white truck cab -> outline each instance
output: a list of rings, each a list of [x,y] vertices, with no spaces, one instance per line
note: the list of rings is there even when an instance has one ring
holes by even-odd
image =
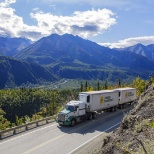
[[[81,116],[85,114],[86,113],[85,109],[85,105],[87,105],[83,102],[81,101],[70,101],[68,104],[67,102],[66,109],[71,111],[75,113],[73,114],[76,116]]]
[[[82,115],[83,117],[86,113],[85,106],[86,108],[86,103],[85,103],[81,101],[71,101],[66,104],[66,108],[60,112],[58,114],[57,122],[61,125],[69,125],[74,126],[76,122],[80,122]]]

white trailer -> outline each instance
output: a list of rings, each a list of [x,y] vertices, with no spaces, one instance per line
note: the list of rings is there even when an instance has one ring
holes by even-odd
[[[92,112],[100,110],[111,109],[115,109],[114,107],[118,106],[119,97],[118,96],[118,90],[101,90],[103,91],[98,91],[84,92],[80,92],[79,95],[79,101],[85,102],[86,104],[86,112]]]
[[[128,87],[124,88],[119,88],[114,90],[118,90],[119,92],[119,107],[122,108],[123,108],[124,104],[129,103],[130,103],[136,100],[136,89],[135,88],[131,88]]]

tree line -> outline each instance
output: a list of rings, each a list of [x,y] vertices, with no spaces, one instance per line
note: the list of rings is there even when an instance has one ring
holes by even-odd
[[[117,84],[114,84],[110,85],[106,79],[102,85],[101,85],[99,80],[97,81],[97,85],[94,87],[87,83],[89,82],[85,81],[85,84],[81,83],[80,90],[81,92],[84,91],[102,90],[107,90],[105,89],[111,90],[116,88],[129,87],[136,88],[137,90],[137,96],[138,96],[142,93],[143,93],[145,89],[149,82],[151,82],[153,82],[154,84],[154,78],[151,78],[150,81],[147,80],[147,81],[140,78],[141,77],[137,77],[131,82],[133,83],[125,84],[127,83],[122,83],[120,79],[117,80]]]

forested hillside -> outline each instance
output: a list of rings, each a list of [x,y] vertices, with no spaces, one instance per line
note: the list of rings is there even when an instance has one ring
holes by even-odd
[[[70,91],[72,90],[67,90],[59,91],[35,89],[29,89],[23,88],[21,89],[14,89],[0,90],[0,129],[4,129],[8,127],[11,127],[15,125],[20,125],[26,122],[29,122],[38,119],[56,114],[59,108],[60,108],[69,100],[73,99],[77,99],[78,94],[77,90]]]
[[[42,66],[35,64],[28,64],[30,63],[20,61],[6,57],[2,56],[0,56],[0,89],[7,88],[14,88],[19,86],[23,86],[30,83],[33,84],[37,84],[39,83],[56,81],[57,79],[57,78],[52,72],[52,71]]]
[[[148,83],[148,82],[143,80],[138,77],[131,84],[127,85],[126,84],[122,85],[121,86],[120,80],[116,85],[108,86],[107,82],[103,85],[99,84],[99,81],[95,87],[89,86],[87,82],[81,84],[81,88],[80,89],[72,90],[50,90],[21,88],[22,89],[12,89],[0,90],[0,129],[5,129],[16,125],[20,125],[26,122],[28,122],[48,116],[50,116],[56,114],[61,107],[65,105],[68,101],[73,100],[77,100],[78,98],[78,93],[81,91],[89,91],[96,90],[109,89],[113,89],[116,87],[124,87],[128,86],[137,88],[137,95],[140,95],[144,90]]]

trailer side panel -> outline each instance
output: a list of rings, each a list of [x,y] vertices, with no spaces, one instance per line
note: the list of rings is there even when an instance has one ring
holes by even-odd
[[[118,91],[116,90],[102,90],[104,91],[100,91],[80,93],[80,101],[86,101],[87,105],[88,106],[86,108],[87,112],[91,112],[101,110],[110,108],[116,106],[118,106],[119,97],[118,95]]]

